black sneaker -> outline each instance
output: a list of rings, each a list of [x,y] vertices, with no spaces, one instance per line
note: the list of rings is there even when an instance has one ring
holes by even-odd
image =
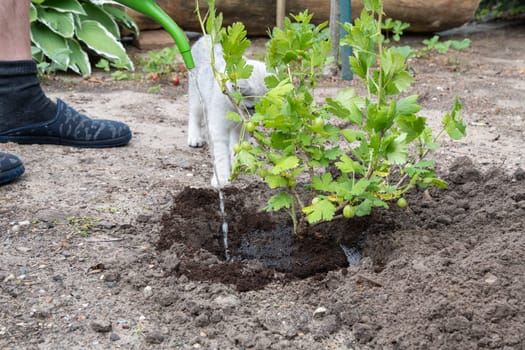
[[[16,179],[24,173],[25,169],[22,162],[19,158],[14,155],[8,153],[0,152],[0,185],[10,182]]]
[[[49,121],[38,123],[0,132],[0,143],[13,142],[21,144],[49,144],[64,145],[76,147],[93,148],[98,148],[115,147],[127,145],[132,137],[132,133],[127,125],[121,122],[109,120],[102,120],[92,119],[78,112],[60,99],[57,102],[57,113],[55,117]]]

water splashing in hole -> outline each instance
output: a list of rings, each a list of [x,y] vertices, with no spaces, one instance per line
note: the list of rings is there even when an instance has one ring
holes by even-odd
[[[229,251],[228,238],[228,224],[226,218],[225,210],[224,197],[224,192],[221,190],[219,190],[220,209],[222,218],[222,225],[223,243],[225,251],[225,257],[226,261],[230,261],[231,259]]]
[[[221,229],[223,238],[224,252],[224,256],[226,261],[230,261],[231,257],[229,252],[228,237],[228,224],[226,218],[224,194],[223,190],[219,188],[219,205],[222,221]],[[204,119],[204,123],[209,141],[211,138],[209,132],[208,124],[207,119],[208,118],[206,106],[205,106],[197,77],[193,69],[188,71],[189,75],[189,79],[196,88],[198,95],[199,100],[202,108]],[[217,177],[217,170],[215,166],[215,161],[216,160],[212,159],[214,174],[216,177],[216,182],[220,183]],[[208,141],[209,151],[214,159],[213,145]]]
[[[339,245],[342,249],[346,257],[349,266],[355,266],[359,264],[361,260],[361,253],[359,249],[355,246],[350,247],[342,244]]]

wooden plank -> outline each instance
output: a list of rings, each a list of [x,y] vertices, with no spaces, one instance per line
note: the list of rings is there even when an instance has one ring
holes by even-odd
[[[286,0],[277,0],[276,13],[276,25],[277,27],[282,29],[286,10]]]

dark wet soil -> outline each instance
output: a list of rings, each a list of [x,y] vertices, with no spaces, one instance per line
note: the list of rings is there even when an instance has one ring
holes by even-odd
[[[381,272],[395,254],[393,247],[401,232],[408,230],[438,231],[440,235],[449,230],[456,230],[460,227],[474,227],[487,220],[509,218],[511,227],[519,227],[525,204],[525,191],[522,172],[517,171],[512,179],[506,179],[502,172],[495,169],[483,175],[468,158],[460,158],[452,165],[446,178],[450,186],[447,190],[430,189],[422,190],[416,189],[407,195],[410,204],[408,208],[400,209],[392,202],[390,210],[378,209],[369,217],[347,220],[343,219],[315,226],[300,236],[294,235],[285,214],[268,213],[262,210],[269,195],[263,184],[253,184],[245,188],[227,188],[225,194],[226,220],[228,224],[228,248],[224,244],[224,236],[221,230],[223,219],[219,210],[219,195],[217,190],[187,187],[173,197],[173,208],[162,216],[162,227],[157,245],[160,250],[170,249],[174,245],[185,250],[180,265],[174,272],[177,276],[183,274],[194,280],[217,282],[235,285],[240,291],[256,290],[275,280],[284,282],[290,279],[307,277],[347,267],[348,262],[341,245],[356,248],[374,261],[374,272]],[[203,249],[217,257],[211,261],[201,257]],[[496,185],[501,181],[509,184],[500,188]],[[461,238],[458,232],[447,239]]]

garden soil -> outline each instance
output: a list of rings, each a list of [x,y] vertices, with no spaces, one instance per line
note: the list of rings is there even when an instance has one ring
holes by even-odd
[[[471,28],[444,39],[472,39],[470,49],[410,60],[409,67],[416,80],[411,92],[419,95],[424,114],[436,129],[457,95],[463,104],[468,136],[460,141],[446,141],[435,155],[439,174],[449,182],[449,190],[411,191],[407,209],[376,210],[371,217],[317,228],[301,239],[289,236],[285,218],[260,212],[269,193],[253,178],[243,178],[225,191],[225,219],[220,214],[218,193],[209,187],[212,169],[207,149],[193,149],[186,146],[187,77],[177,86],[162,83],[160,92],[147,92],[155,83],[146,80],[116,81],[103,71],[86,80],[63,74],[43,81],[47,94],[60,98],[93,117],[126,121],[135,133],[132,142],[124,148],[95,150],[53,146],[3,144],[0,149],[18,154],[24,160],[27,170],[20,180],[0,188],[0,349],[484,349],[525,350],[525,24],[500,24]],[[320,98],[333,95],[339,87],[358,86],[359,81],[346,82],[328,78],[316,94]],[[229,223],[230,261],[226,261],[221,229],[223,218]],[[349,266],[340,244],[354,248],[355,257]],[[418,48],[423,37],[409,36],[404,42]],[[281,256],[265,245],[280,240]]]

